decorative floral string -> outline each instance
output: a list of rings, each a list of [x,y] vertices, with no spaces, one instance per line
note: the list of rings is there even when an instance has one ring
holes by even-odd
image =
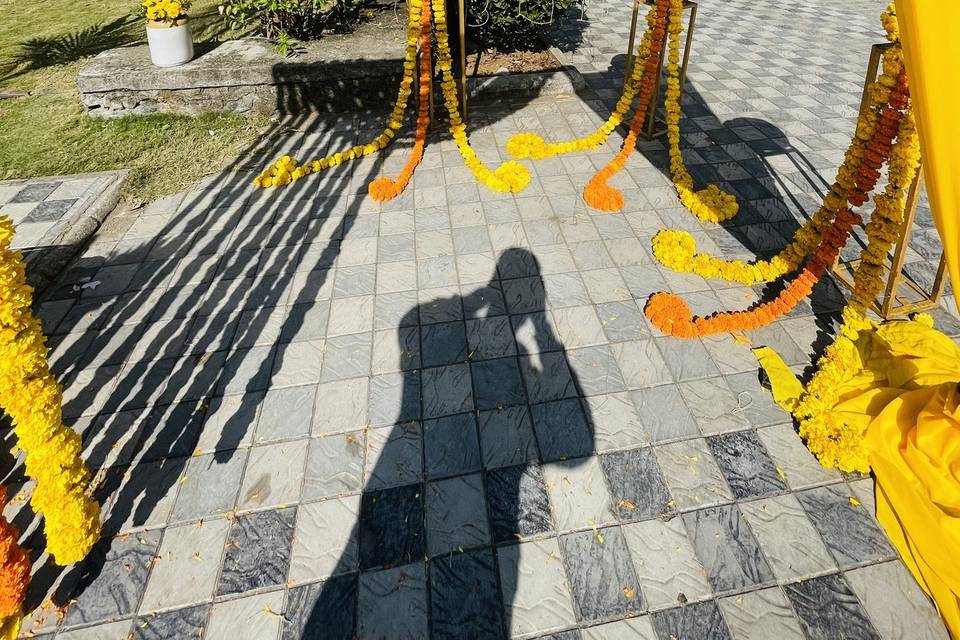
[[[22,607],[30,577],[31,563],[26,552],[18,543],[19,533],[14,525],[0,515],[0,639],[15,638],[19,632],[22,615]],[[0,486],[0,511],[7,504],[6,487]]]
[[[21,253],[10,249],[15,227],[8,217],[0,217],[0,406],[10,418],[17,438],[17,445],[25,454],[26,473],[37,481],[31,501],[34,510],[44,516],[47,548],[57,564],[66,565],[83,559],[100,535],[99,506],[86,492],[90,475],[80,457],[82,447],[79,434],[62,423],[61,407],[62,399],[61,390],[48,368],[45,341],[39,321],[31,314],[32,290],[25,282],[25,269]]]

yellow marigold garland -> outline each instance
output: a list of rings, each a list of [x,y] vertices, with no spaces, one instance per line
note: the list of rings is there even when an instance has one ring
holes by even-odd
[[[404,70],[395,104],[385,129],[375,138],[368,143],[341,150],[327,156],[303,163],[288,155],[283,156],[254,179],[254,185],[265,188],[287,185],[306,176],[376,152],[388,146],[402,126],[412,88],[416,64],[417,46],[421,28],[420,23],[422,7],[422,0],[410,0],[407,29],[407,39],[403,66]]]
[[[507,143],[507,151],[514,157],[520,159],[543,159],[574,152],[595,150],[604,143],[612,132],[623,122],[635,99],[651,49],[651,38],[657,15],[656,5],[645,15],[648,27],[642,35],[629,77],[614,110],[603,124],[588,135],[569,141],[546,143],[542,136],[527,132],[515,134]]]
[[[44,516],[47,549],[59,565],[68,565],[85,557],[100,534],[99,507],[86,493],[90,475],[80,457],[82,447],[79,435],[61,422],[62,391],[48,369],[45,341],[39,321],[31,314],[32,290],[26,283],[24,263],[21,254],[10,249],[15,227],[8,217],[0,217],[0,405],[10,418],[21,450],[25,452],[26,473],[37,482],[31,501],[33,509]]]
[[[693,273],[705,278],[712,278],[751,285],[760,282],[770,282],[797,270],[803,262],[820,244],[824,231],[828,228],[856,189],[856,184],[865,156],[873,145],[880,107],[889,102],[891,88],[895,86],[897,77],[902,71],[902,58],[898,47],[893,47],[884,55],[881,75],[868,92],[869,107],[858,119],[854,135],[837,172],[835,180],[821,205],[811,218],[794,233],[793,241],[769,260],[758,260],[749,263],[739,260],[726,260],[703,253],[697,253],[695,240],[689,232],[671,229],[661,230],[653,239],[654,256],[664,265],[678,272]],[[888,39],[892,42],[899,41],[895,17],[890,21],[886,11],[883,17]]]
[[[731,219],[740,210],[735,196],[724,192],[713,184],[699,191],[695,190],[693,179],[685,167],[680,148],[681,90],[679,75],[680,47],[680,35],[683,29],[682,20],[683,0],[671,0],[668,22],[668,72],[665,105],[671,174],[680,199],[684,206],[699,219],[706,222],[719,222]]]
[[[433,0],[433,18],[438,47],[438,65],[442,73],[441,89],[449,119],[450,131],[457,147],[466,165],[473,173],[477,180],[492,190],[502,192],[520,192],[529,184],[531,177],[527,168],[515,161],[507,161],[491,171],[479,158],[470,145],[465,125],[460,113],[456,84],[452,72],[452,58],[449,45],[449,36],[446,17],[446,9],[444,0]]]
[[[905,193],[915,176],[919,166],[920,154],[917,132],[912,114],[908,111],[901,120],[898,137],[890,156],[888,184],[884,192],[875,197],[875,208],[865,228],[868,236],[868,245],[861,253],[861,261],[854,275],[855,290],[843,313],[843,322],[839,334],[817,363],[817,369],[793,413],[800,425],[800,434],[823,465],[847,471],[869,472],[870,466],[864,446],[862,431],[844,423],[832,409],[837,403],[837,390],[841,382],[851,379],[863,367],[856,345],[860,332],[875,326],[866,316],[866,310],[883,288],[884,259],[893,243],[898,240],[898,232],[904,215]]]

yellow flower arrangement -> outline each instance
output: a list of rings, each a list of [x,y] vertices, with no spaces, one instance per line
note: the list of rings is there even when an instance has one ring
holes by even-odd
[[[187,17],[187,13],[190,7],[190,0],[143,0],[142,5],[142,10],[147,20],[158,22],[175,22],[183,19]]]
[[[33,509],[44,516],[47,549],[59,565],[67,565],[83,559],[100,535],[99,506],[86,493],[90,475],[80,457],[82,447],[79,435],[62,423],[61,408],[62,397],[60,388],[50,372],[46,360],[47,350],[39,321],[31,314],[32,291],[25,281],[25,269],[21,254],[10,249],[15,227],[9,218],[3,216],[0,220],[0,406],[11,419],[19,448],[24,451],[26,472],[37,482],[31,501]]]
[[[394,107],[388,119],[387,125],[379,135],[367,143],[340,150],[327,156],[303,163],[288,155],[282,157],[256,177],[253,182],[257,186],[264,188],[287,185],[304,177],[374,153],[383,149],[393,140],[398,130],[402,127],[414,79],[418,41],[421,29],[420,25],[422,6],[422,0],[410,0],[407,30],[407,39],[404,57],[403,74]]]
[[[479,158],[470,145],[465,125],[460,114],[456,84],[452,72],[452,58],[449,45],[449,31],[447,27],[445,1],[441,0],[433,0],[433,10],[434,24],[438,47],[438,65],[441,71],[441,89],[449,119],[449,127],[455,143],[466,165],[473,173],[477,180],[492,190],[500,192],[520,192],[529,184],[531,177],[527,168],[515,161],[504,162],[494,170],[490,170]]]
[[[644,30],[630,74],[614,110],[603,124],[588,135],[569,141],[547,143],[542,136],[530,132],[519,133],[511,137],[507,145],[507,150],[514,158],[538,160],[574,152],[595,150],[605,142],[609,136],[623,121],[631,107],[637,94],[651,49],[651,39],[653,24],[656,13],[655,9],[648,12],[646,18],[649,28]]]
[[[857,192],[857,180],[868,152],[875,162],[884,159],[875,157],[879,109],[890,101],[890,92],[903,68],[902,54],[899,47],[893,47],[884,54],[882,72],[868,93],[869,107],[859,116],[854,135],[837,172],[835,180],[820,206],[810,219],[795,232],[792,242],[770,259],[750,262],[721,259],[705,253],[697,253],[695,240],[689,232],[670,229],[660,231],[653,239],[654,256],[664,265],[675,271],[693,273],[705,278],[712,278],[750,285],[761,282],[770,282],[799,269],[804,260],[815,251],[821,242],[824,231],[830,227],[839,212]],[[888,38],[894,43],[897,39],[896,32],[888,29]]]
[[[680,148],[681,90],[679,75],[680,47],[680,35],[683,29],[682,22],[683,0],[671,0],[670,11],[668,19],[668,71],[665,107],[671,174],[680,199],[684,206],[699,219],[706,222],[719,222],[728,220],[737,214],[739,206],[734,196],[724,192],[712,184],[706,188],[698,191],[694,189],[693,179],[685,167]]]

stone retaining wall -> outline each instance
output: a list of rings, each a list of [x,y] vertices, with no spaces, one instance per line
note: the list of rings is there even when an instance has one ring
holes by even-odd
[[[350,51],[363,51],[365,58],[359,59],[344,57],[343,51],[325,41],[311,44],[294,59],[282,58],[268,41],[256,38],[229,41],[199,54],[191,63],[171,69],[160,69],[151,64],[146,46],[119,48],[100,53],[78,73],[78,87],[82,101],[91,116],[105,118],[155,113],[198,114],[203,112],[220,111],[269,115],[309,111],[338,112],[383,108],[395,99],[402,68],[403,43],[378,41],[364,44],[362,34],[352,34]],[[576,71],[569,69],[542,73],[516,74],[471,79],[468,84],[472,98],[496,97],[505,94],[530,96],[575,93],[586,85]]]

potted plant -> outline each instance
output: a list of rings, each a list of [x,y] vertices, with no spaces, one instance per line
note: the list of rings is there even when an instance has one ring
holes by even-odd
[[[193,56],[193,42],[187,12],[190,6],[190,0],[143,0],[142,12],[147,21],[147,38],[152,61],[157,67],[171,67],[181,65],[191,60]]]

